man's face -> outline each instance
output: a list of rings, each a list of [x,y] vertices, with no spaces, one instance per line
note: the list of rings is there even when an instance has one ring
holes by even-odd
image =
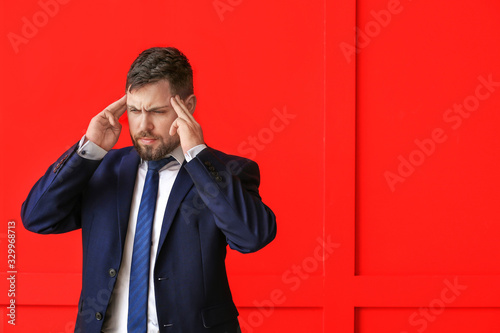
[[[171,91],[169,81],[163,80],[158,82],[147,85],[127,93],[127,108],[130,133],[134,146],[142,159],[147,160],[156,160],[160,159],[177,147],[180,143],[180,139],[178,135],[170,136],[169,131],[173,121],[177,118],[177,114],[170,104]]]

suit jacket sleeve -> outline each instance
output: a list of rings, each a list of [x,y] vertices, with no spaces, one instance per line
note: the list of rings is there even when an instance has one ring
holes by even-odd
[[[81,197],[86,185],[101,162],[82,158],[76,153],[77,145],[74,145],[59,158],[36,183],[31,190],[21,209],[21,217],[25,228],[31,231],[42,234],[61,233],[71,231],[81,227]]]
[[[262,202],[258,189],[260,181],[259,169],[257,163],[247,159],[223,154],[207,147],[185,166],[193,181],[202,200],[214,215],[217,227],[225,234],[227,242],[231,248],[243,253],[247,253],[257,251],[273,240],[276,234],[276,221],[274,213]]]

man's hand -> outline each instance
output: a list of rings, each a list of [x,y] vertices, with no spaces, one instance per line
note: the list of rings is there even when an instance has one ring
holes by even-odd
[[[184,154],[190,149],[196,146],[204,143],[203,135],[201,127],[195,119],[179,96],[171,97],[171,104],[177,114],[178,117],[171,125],[169,133],[171,136],[177,133],[179,134],[182,149]]]
[[[111,104],[101,112],[92,118],[86,132],[86,138],[107,151],[111,150],[118,140],[122,127],[118,120],[126,110],[126,95],[120,99]]]

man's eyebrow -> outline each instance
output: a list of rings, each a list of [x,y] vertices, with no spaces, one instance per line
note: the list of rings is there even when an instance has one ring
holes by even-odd
[[[170,105],[162,105],[164,106],[159,106],[150,108],[148,109],[144,109],[147,111],[155,111],[161,109],[170,107]]]
[[[155,111],[161,109],[170,107],[170,105],[162,105],[164,106],[159,106],[147,109],[144,110],[148,111]],[[127,105],[128,110],[129,109],[133,109],[137,110],[138,108],[132,105]]]

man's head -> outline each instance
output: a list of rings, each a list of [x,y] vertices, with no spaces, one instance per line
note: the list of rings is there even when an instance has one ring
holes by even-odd
[[[169,132],[171,126],[177,115],[170,103],[170,98],[174,96],[179,95],[188,109],[192,114],[196,105],[196,98],[193,93],[193,76],[191,67],[187,58],[178,50],[174,48],[161,48],[155,47],[142,52],[133,63],[128,73],[126,85],[128,117],[131,137],[135,147],[141,158],[145,160],[155,160],[160,159],[177,147],[181,143],[178,134],[170,137]]]
[[[170,84],[171,92],[174,96],[179,94],[182,100],[193,94],[193,75],[191,66],[186,56],[177,49],[172,47],[155,47],[143,51],[135,60],[132,64],[127,76],[126,87],[126,92],[131,92],[148,84],[155,83],[161,80],[167,80]]]

